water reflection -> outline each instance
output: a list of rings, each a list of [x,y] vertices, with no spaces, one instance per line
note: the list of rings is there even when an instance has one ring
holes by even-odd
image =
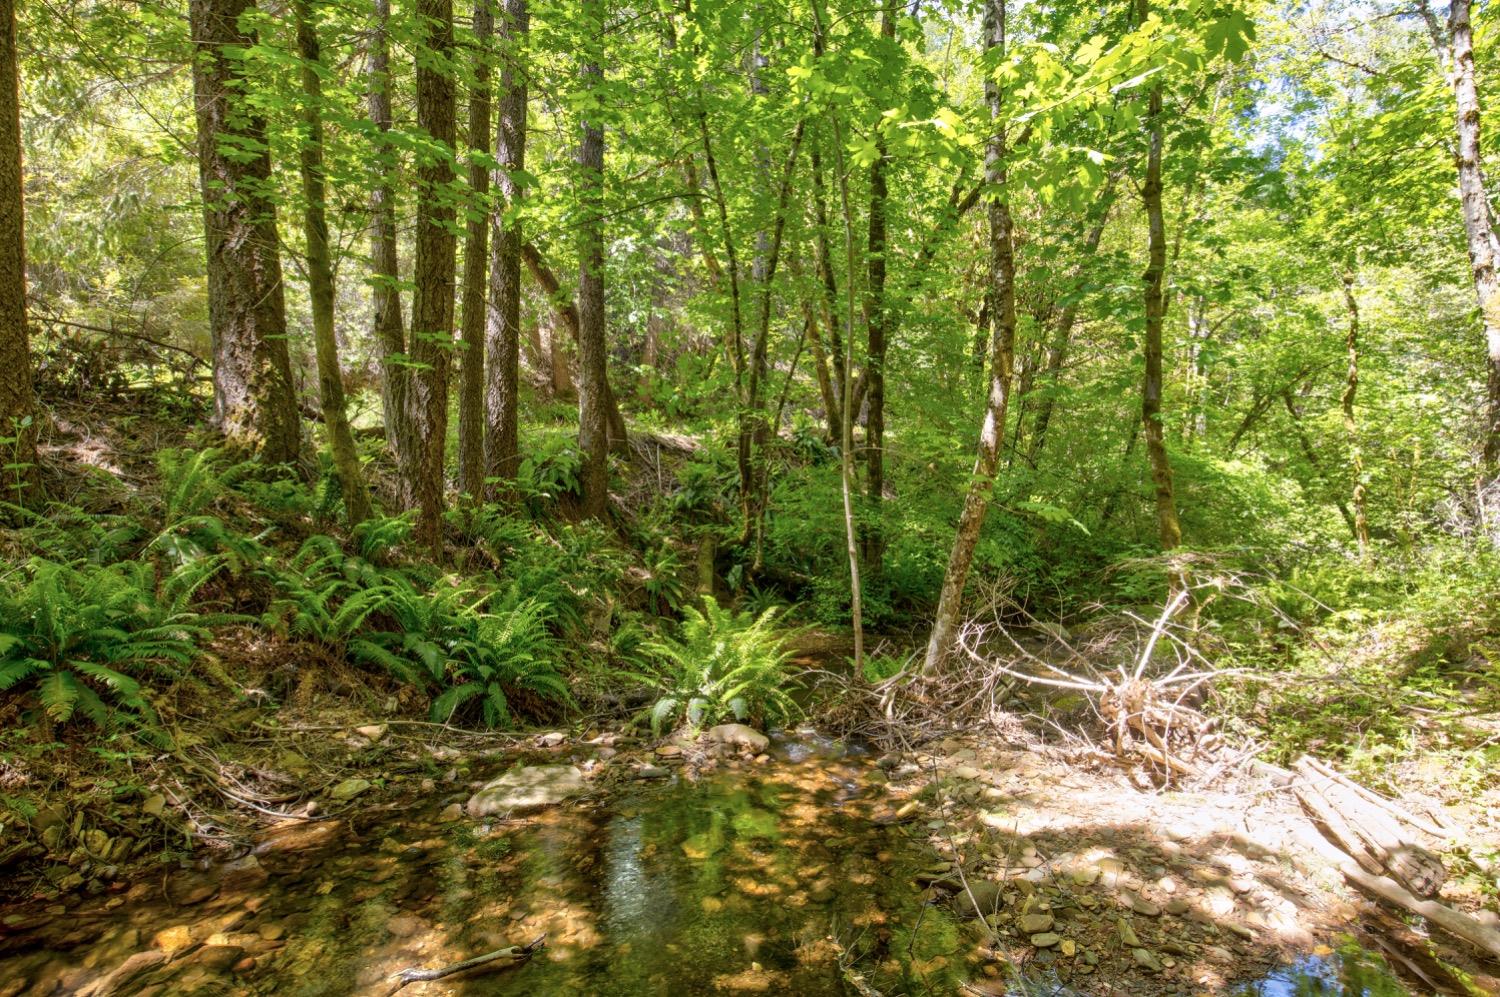
[[[1306,956],[1287,966],[1276,969],[1261,980],[1246,986],[1238,992],[1246,997],[1323,997],[1328,994],[1343,997],[1407,997],[1411,992],[1390,970],[1383,958],[1364,949],[1353,938],[1345,938],[1337,950]]]

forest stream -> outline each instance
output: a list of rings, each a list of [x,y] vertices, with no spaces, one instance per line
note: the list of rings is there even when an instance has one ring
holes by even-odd
[[[1201,993],[1181,974],[1125,976],[1110,946],[1089,947],[1097,903],[1085,876],[1071,880],[1074,890],[1026,892],[1016,924],[1035,918],[1055,934],[1013,968],[987,947],[979,921],[961,917],[965,898],[941,892],[954,870],[931,845],[932,822],[894,819],[884,768],[873,752],[807,731],[776,737],[762,756],[731,759],[694,779],[685,769],[644,765],[626,781],[521,819],[473,819],[457,812],[467,792],[364,810],[342,820],[304,823],[274,832],[243,857],[208,868],[189,869],[69,906],[8,911],[0,939],[0,994],[389,994],[404,967],[441,967],[545,935],[537,955],[518,965],[495,964],[438,981],[409,984],[403,994],[646,995],[765,993],[799,995]],[[1353,943],[1335,951],[1327,946],[1228,983],[1231,992],[1247,995],[1355,994],[1380,996],[1412,993]],[[588,767],[583,750],[563,746],[561,755]],[[485,765],[498,773],[516,759],[514,753]]]

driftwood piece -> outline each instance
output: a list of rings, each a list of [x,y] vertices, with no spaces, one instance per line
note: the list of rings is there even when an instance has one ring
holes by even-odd
[[[497,962],[507,961],[509,965],[517,965],[528,960],[544,943],[547,935],[543,934],[524,946],[510,946],[466,960],[435,969],[404,969],[393,975],[397,984],[388,992],[388,996],[397,992],[410,983],[432,981]]]
[[[1295,788],[1304,805],[1314,812],[1337,839],[1337,843],[1369,873],[1376,875],[1387,873],[1413,893],[1426,899],[1437,896],[1448,876],[1441,860],[1413,836],[1404,833],[1387,807],[1374,804],[1365,793],[1356,792],[1349,780],[1330,778],[1331,768],[1305,756],[1295,766],[1300,779]]]
[[[1447,836],[1447,832],[1433,821],[1418,816],[1399,804],[1351,780],[1316,758],[1305,756],[1303,760],[1314,770],[1334,782],[1352,791],[1368,802],[1399,820],[1440,840]]]
[[[1304,780],[1294,784],[1293,789],[1301,803],[1322,826],[1333,843],[1368,873],[1377,876],[1384,872],[1381,863],[1368,853],[1358,837],[1345,819],[1320,791],[1316,783]]]
[[[1500,959],[1500,932],[1485,925],[1476,919],[1436,901],[1417,897],[1391,878],[1369,874],[1353,862],[1346,862],[1341,865],[1341,873],[1354,885],[1387,902],[1425,918],[1448,934],[1467,942],[1487,952],[1491,957]]]

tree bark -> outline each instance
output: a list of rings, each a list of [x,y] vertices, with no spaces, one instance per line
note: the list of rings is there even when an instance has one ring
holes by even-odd
[[[856,675],[862,674],[864,660],[863,599],[859,552],[853,503],[855,490],[853,450],[853,424],[855,410],[852,406],[852,391],[841,392],[840,449],[841,493],[847,555],[850,575],[851,619],[853,635],[853,669]],[[852,344],[855,319],[855,292],[852,277],[855,271],[855,243],[852,208],[849,190],[849,173],[843,157],[844,141],[838,110],[831,110],[829,115],[842,212],[846,267],[851,279],[846,283],[845,306],[846,327],[850,333],[844,340],[843,370],[851,370],[853,362]],[[815,20],[814,41],[815,58],[822,59],[824,52],[825,17],[822,0],[815,0],[812,8]]]
[[[883,128],[877,124],[875,131],[876,158],[870,167],[866,266],[867,270],[866,324],[867,328],[866,397],[868,404],[865,447],[866,479],[866,498],[869,510],[863,541],[863,562],[868,576],[878,578],[883,568],[884,541],[881,520],[881,507],[884,490],[884,371],[887,352],[886,251],[887,236],[886,209],[888,196],[887,177],[887,144]],[[887,46],[895,46],[896,0],[883,0],[880,21],[880,36]]]
[[[284,297],[274,201],[269,196],[271,167],[265,120],[245,98],[248,91],[245,61],[233,51],[255,45],[255,36],[241,28],[241,16],[254,5],[248,0],[193,0],[189,5],[190,28],[195,50],[193,66],[200,186],[204,207],[208,303],[214,363],[215,421],[231,446],[250,451],[269,464],[296,462],[300,449],[300,420],[287,347]]]
[[[389,84],[389,45],[388,38],[389,0],[374,0],[375,23],[371,38],[368,71],[368,105],[370,118],[378,135],[372,179],[370,234],[373,331],[380,353],[382,376],[382,407],[388,445],[398,459],[410,435],[406,411],[406,386],[409,370],[405,364],[406,338],[400,291],[395,189],[399,156],[386,139],[393,126]]]
[[[26,309],[24,198],[19,102],[19,63],[14,0],[0,0],[0,501],[24,505],[33,492],[36,481],[36,419]]]
[[[551,303],[556,320],[564,325],[575,347],[579,344],[580,319],[578,306],[563,294],[558,277],[533,243],[523,243],[521,250],[522,258],[533,278]],[[606,376],[604,387],[604,404],[611,449],[616,452],[623,452],[628,446],[627,429],[615,396]]]
[[[1354,274],[1346,270],[1340,275],[1347,315],[1347,327],[1345,344],[1347,363],[1345,382],[1341,397],[1341,410],[1350,457],[1352,480],[1350,496],[1353,532],[1361,557],[1368,553],[1369,533],[1366,505],[1366,487],[1363,459],[1355,411],[1355,404],[1358,385],[1358,372],[1360,317],[1357,299],[1354,294]]]
[[[501,91],[495,153],[498,164],[494,179],[503,201],[491,217],[493,225],[489,306],[485,340],[490,363],[486,404],[488,428],[485,450],[485,474],[491,481],[491,496],[498,497],[515,477],[519,464],[519,429],[520,269],[524,236],[516,209],[522,193],[519,174],[524,169],[527,133],[528,86],[521,61],[522,50],[529,28],[528,0],[505,0],[500,27],[502,49]],[[556,385],[555,363],[552,382]]]
[[[822,290],[822,314],[829,337],[828,352],[832,365],[832,380],[837,406],[830,416],[831,438],[839,439],[838,421],[847,382],[844,341],[837,312],[838,287],[833,267],[828,236],[828,219],[823,170],[818,144],[814,142],[810,156],[813,178],[813,197],[816,243],[815,261]]]
[[[293,7],[300,58],[304,103],[302,115],[306,132],[300,151],[300,169],[303,192],[307,271],[319,385],[321,411],[349,525],[353,527],[371,516],[371,504],[347,415],[346,401],[335,333],[335,306],[336,292],[326,216],[327,186],[324,163],[322,74],[324,70],[316,26],[308,0],[295,0]]]
[[[468,185],[472,200],[466,224],[462,286],[462,312],[460,332],[461,356],[458,439],[459,490],[477,501],[484,493],[485,465],[485,381],[487,318],[487,275],[490,268],[488,241],[492,215],[499,215],[489,204],[490,170],[481,157],[490,150],[491,93],[490,84],[494,19],[490,0],[474,0],[473,25],[476,47],[474,55],[474,84],[468,107]]]
[[[986,185],[994,192],[988,206],[989,238],[989,314],[991,333],[988,398],[975,461],[945,575],[924,662],[924,670],[935,670],[951,654],[961,619],[964,590],[993,489],[1011,388],[1016,320],[1013,223],[1008,204],[1007,139],[1003,90],[992,76],[985,77],[985,92],[992,128],[986,149],[985,165]],[[983,29],[986,49],[1004,51],[1006,44],[1006,0],[985,0]]]
[[[1148,264],[1143,276],[1145,324],[1143,346],[1145,368],[1142,397],[1142,420],[1152,478],[1159,543],[1165,552],[1181,545],[1181,531],[1175,504],[1173,478],[1161,414],[1163,387],[1163,351],[1162,338],[1166,304],[1166,241],[1162,202],[1163,100],[1161,87],[1158,83],[1151,90],[1147,112],[1148,148],[1143,200],[1148,220]],[[1143,24],[1149,12],[1149,0],[1137,0],[1138,21]]]
[[[581,124],[581,136],[577,154],[582,220],[579,229],[579,445],[581,456],[582,515],[602,519],[608,509],[608,433],[604,397],[607,387],[607,367],[605,338],[604,236],[603,197],[605,145],[603,127],[596,121],[597,109],[591,109]],[[603,40],[592,32],[603,29],[604,12],[601,0],[581,0],[580,4],[590,33],[588,50],[580,57],[583,90],[596,91],[603,79],[598,48]]]
[[[446,68],[451,65],[454,43],[451,0],[417,0],[415,8],[420,34],[416,64],[416,97],[418,126],[438,147],[424,153],[417,170],[413,315],[409,352],[413,366],[409,377],[407,405],[413,435],[403,461],[408,503],[418,509],[415,537],[435,552],[441,549],[445,459],[453,327],[456,239],[452,231],[456,217],[449,189],[453,181],[452,156],[455,139],[455,85]]]
[[[1451,0],[1449,16],[1449,31],[1451,51],[1450,78],[1455,97],[1457,142],[1456,156],[1460,197],[1475,290],[1486,338],[1487,358],[1487,399],[1482,446],[1485,479],[1492,480],[1500,475],[1500,258],[1500,241],[1495,232],[1486,189],[1481,146],[1481,105],[1478,93],[1469,0]]]

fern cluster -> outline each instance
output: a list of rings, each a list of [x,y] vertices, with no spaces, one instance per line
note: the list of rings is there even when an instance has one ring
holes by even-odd
[[[549,602],[534,595],[521,599],[515,586],[500,596],[483,593],[472,584],[448,578],[429,579],[414,571],[374,563],[409,535],[409,517],[393,520],[372,520],[355,533],[356,554],[348,553],[331,537],[315,536],[305,542],[292,561],[274,577],[280,593],[261,620],[268,628],[320,643],[332,654],[378,667],[432,695],[430,718],[443,723],[477,720],[490,727],[510,726],[514,719],[513,699],[519,694],[528,696],[530,707],[569,699],[568,685],[557,666],[561,654],[553,630],[556,620]]]
[[[137,721],[154,722],[154,714],[140,680],[146,671],[177,674],[191,662],[208,631],[205,620],[187,606],[194,592],[219,565],[210,559],[179,569],[158,586],[150,566],[130,561],[106,566],[74,566],[35,558],[0,581],[0,691],[32,687],[49,717],[61,723],[80,715],[100,726],[112,726],[120,712]]]
[[[755,721],[770,725],[781,724],[801,712],[789,693],[793,689],[788,666],[791,655],[786,646],[785,635],[774,628],[775,608],[768,609],[756,616],[721,606],[709,596],[702,611],[686,606],[678,638],[650,642],[645,648],[658,662],[654,673],[637,676],[662,694],[644,713],[656,733],[680,722],[696,729],[726,720]]]

